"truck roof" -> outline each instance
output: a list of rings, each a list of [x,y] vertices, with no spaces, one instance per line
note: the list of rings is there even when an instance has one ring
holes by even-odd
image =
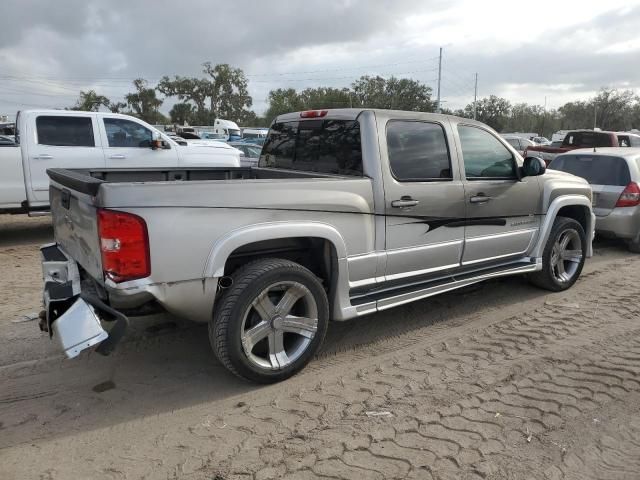
[[[344,109],[316,109],[307,111],[326,111],[327,113],[321,117],[315,117],[315,119],[322,118],[349,120],[355,120],[362,112],[367,111],[374,112],[378,118],[394,119],[423,120],[427,121],[453,119],[469,124],[487,127],[481,122],[466,118],[443,114],[411,111],[381,109],[363,108],[346,108]],[[313,120],[313,117],[306,118],[302,118],[301,114],[306,111],[298,111],[277,116],[273,122],[303,120]]]
[[[94,112],[90,111],[70,110],[48,109],[27,109],[19,111],[20,115],[26,114],[36,114],[41,115],[41,114],[64,115],[74,116],[85,115],[89,115],[108,116],[113,117],[132,118],[132,115],[123,114],[107,112]]]

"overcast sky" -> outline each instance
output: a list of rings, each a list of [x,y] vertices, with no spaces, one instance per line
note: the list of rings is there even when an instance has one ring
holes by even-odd
[[[473,100],[474,74],[478,72],[480,97],[492,94],[506,97],[512,102],[527,101],[555,108],[569,100],[589,97],[603,85],[640,90],[640,2],[618,0],[596,1],[562,1],[422,0],[308,0],[232,1],[182,0],[178,1],[94,0],[3,0],[0,10],[0,114],[14,114],[17,109],[35,107],[63,107],[73,105],[80,89],[92,89],[117,101],[130,91],[133,78],[142,77],[154,83],[163,75],[200,75],[202,62],[229,63],[245,70],[256,111],[262,114],[269,90],[280,87],[347,86],[362,74],[409,77],[433,86],[435,95],[439,47],[443,47],[442,82],[442,105],[457,109]]]

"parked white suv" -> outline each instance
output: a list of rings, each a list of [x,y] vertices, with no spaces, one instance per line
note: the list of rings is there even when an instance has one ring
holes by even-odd
[[[167,167],[240,167],[240,152],[222,142],[212,142],[205,148],[198,146],[180,145],[164,133],[141,120],[130,116],[110,113],[50,110],[29,110],[19,112],[16,121],[16,144],[0,148],[0,213],[21,213],[47,210],[49,206],[49,179],[45,170],[52,168],[76,168],[91,169],[120,168],[133,169]]]

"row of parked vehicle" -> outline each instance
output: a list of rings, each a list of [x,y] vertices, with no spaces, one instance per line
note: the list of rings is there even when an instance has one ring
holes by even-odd
[[[239,128],[233,122],[216,120],[215,131],[196,131],[189,127],[171,131],[153,126],[135,117],[102,112],[88,112],[53,110],[28,110],[18,112],[15,124],[15,135],[0,135],[0,165],[2,169],[0,180],[0,213],[26,213],[35,214],[49,209],[49,179],[45,171],[51,168],[74,168],[88,169],[118,168],[137,169],[167,167],[185,168],[190,167],[248,167],[257,165],[261,139],[252,135],[251,129],[244,130],[249,138],[243,139]]]
[[[50,205],[56,242],[42,248],[45,308],[40,326],[58,339],[69,358],[94,345],[104,354],[111,351],[127,327],[126,314],[161,309],[185,318],[209,323],[210,342],[216,356],[232,373],[265,384],[288,378],[306,365],[321,346],[330,320],[348,320],[496,277],[525,273],[536,286],[555,292],[570,288],[580,275],[585,259],[592,255],[593,231],[626,239],[632,251],[640,251],[640,148],[619,145],[625,135],[611,132],[576,131],[566,134],[566,148],[551,160],[543,159],[532,145],[521,152],[487,126],[472,120],[436,114],[366,109],[297,111],[275,118],[254,168],[240,168],[240,152],[230,144],[205,137],[205,131],[183,142],[136,119],[103,113],[32,111],[19,114],[15,156],[1,157],[20,166],[22,193],[27,188],[27,207]],[[49,189],[37,183],[38,173],[51,179]]]
[[[626,240],[631,251],[640,253],[640,135],[633,133],[582,129],[578,130],[564,131],[564,138],[554,145],[543,145],[518,134],[503,134],[503,138],[517,150],[523,157],[535,156],[543,159],[550,169],[567,172],[585,179],[591,184],[593,210],[596,216],[596,230],[601,236],[616,237]]]

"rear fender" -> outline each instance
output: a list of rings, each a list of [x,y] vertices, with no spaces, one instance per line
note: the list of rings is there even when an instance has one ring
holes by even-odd
[[[348,294],[349,290],[349,281],[346,244],[342,236],[333,226],[319,222],[272,222],[252,225],[233,230],[217,240],[211,249],[203,271],[203,278],[219,278],[223,276],[227,260],[233,252],[242,246],[261,241],[301,237],[311,237],[322,238],[330,242],[334,247],[337,255],[338,269],[336,295],[332,315],[332,319],[341,320],[353,317],[357,315],[355,308],[351,306]]]

